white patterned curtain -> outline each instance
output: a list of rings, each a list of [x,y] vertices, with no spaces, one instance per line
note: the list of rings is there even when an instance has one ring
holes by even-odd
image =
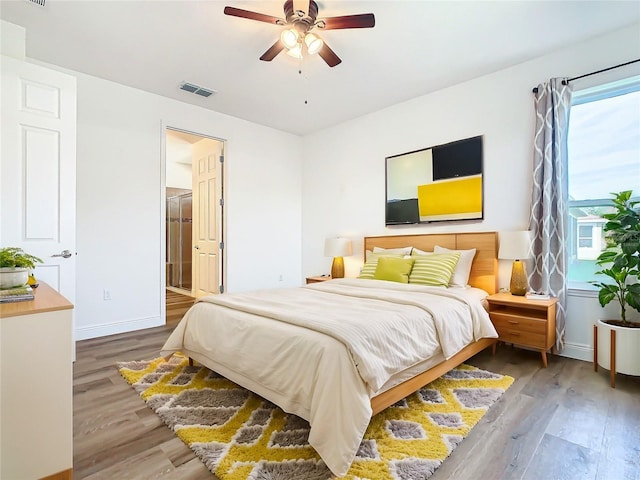
[[[556,340],[555,351],[559,353],[564,347],[565,324],[566,312],[567,241],[568,229],[567,206],[568,197],[567,150],[567,141],[571,95],[571,85],[563,85],[563,79],[555,78],[548,82],[540,85],[534,90],[536,119],[534,147],[533,182],[530,224],[533,240],[532,245],[533,267],[529,275],[529,284],[533,290],[547,292],[558,298],[556,320]]]

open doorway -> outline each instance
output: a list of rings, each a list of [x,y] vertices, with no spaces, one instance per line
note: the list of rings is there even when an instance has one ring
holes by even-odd
[[[167,311],[169,300],[176,303],[177,295],[182,295],[186,303],[200,296],[224,292],[224,245],[223,214],[224,210],[223,187],[224,141],[210,137],[167,127],[165,133],[165,264]]]
[[[166,283],[167,289],[182,294],[191,295],[193,283],[192,272],[192,225],[193,221],[192,210],[192,189],[180,188],[166,186]]]

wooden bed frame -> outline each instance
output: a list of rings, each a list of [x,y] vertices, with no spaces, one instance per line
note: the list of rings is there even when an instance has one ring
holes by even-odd
[[[364,237],[364,244],[365,250],[371,250],[375,247],[392,248],[411,246],[426,251],[433,251],[435,245],[451,249],[466,250],[476,248],[476,252],[469,277],[469,284],[474,287],[480,288],[491,294],[496,293],[498,289],[498,261],[497,257],[498,245],[498,232],[483,232],[479,233],[423,234],[409,235]],[[486,348],[495,344],[497,339],[484,338],[464,348],[452,357],[380,394],[371,398],[371,404],[374,415],[404,398],[436,379]],[[193,359],[189,357],[189,364],[193,366]]]
[[[498,245],[498,232],[429,234],[364,237],[364,250],[373,250],[373,247],[394,248],[410,246],[426,251],[433,251],[435,245],[451,249],[465,250],[475,248],[477,249],[472,266],[469,281],[470,285],[484,290],[491,294],[496,293],[498,289],[498,261],[497,257]],[[484,338],[466,347],[449,359],[372,398],[371,403],[374,415],[409,395],[462,363],[469,358],[486,348],[495,344],[497,339],[490,339]]]

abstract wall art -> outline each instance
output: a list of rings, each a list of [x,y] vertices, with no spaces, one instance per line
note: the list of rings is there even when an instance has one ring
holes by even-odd
[[[483,218],[483,136],[469,138],[398,155],[386,157],[386,225],[396,225],[458,220],[477,220]]]

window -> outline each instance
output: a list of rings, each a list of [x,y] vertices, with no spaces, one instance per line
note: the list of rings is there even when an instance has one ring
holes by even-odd
[[[593,248],[593,225],[580,225],[579,223],[578,227],[579,231],[578,244],[578,248]]]
[[[596,278],[595,273],[601,268],[595,264],[598,255],[607,247],[603,229],[606,222],[601,215],[611,210],[611,193],[631,189],[636,200],[640,199],[640,77],[633,78],[574,92],[570,116],[568,142],[569,222],[569,261],[568,276],[570,288],[589,289],[594,288],[587,282]]]

